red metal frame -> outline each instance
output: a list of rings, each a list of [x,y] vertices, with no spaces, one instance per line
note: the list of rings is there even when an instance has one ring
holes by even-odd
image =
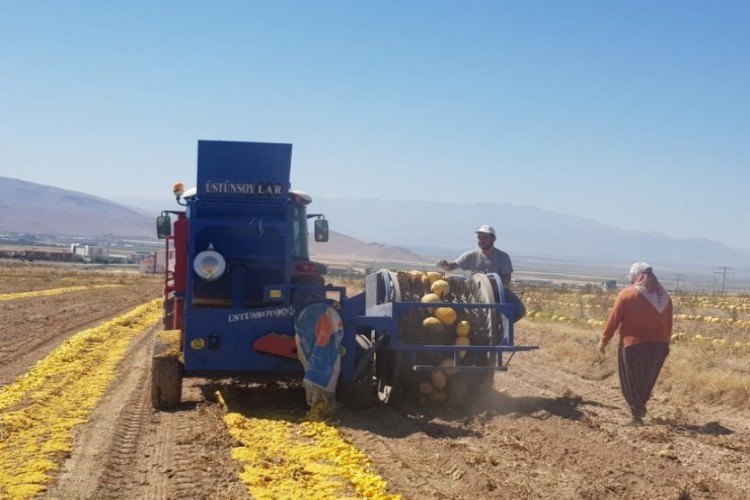
[[[184,213],[179,213],[173,225],[173,234],[166,238],[165,245],[166,254],[165,258],[166,264],[164,288],[164,298],[173,297],[173,308],[171,322],[171,329],[183,330],[183,315],[186,289],[187,285],[187,250],[189,221]],[[174,252],[174,266],[169,266],[171,252]]]

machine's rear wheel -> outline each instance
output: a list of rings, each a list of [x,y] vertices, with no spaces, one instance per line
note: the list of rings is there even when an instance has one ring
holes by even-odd
[[[341,380],[338,385],[337,389],[337,399],[346,407],[352,409],[366,409],[372,407],[376,400],[375,362],[374,358],[370,357],[366,364],[362,373],[358,378],[352,381]],[[356,339],[355,366],[358,366],[361,360],[368,355],[372,345],[372,341],[370,337],[364,334],[357,334]]]
[[[152,363],[151,395],[152,405],[155,409],[169,409],[178,406],[181,401],[183,370],[183,365],[181,361],[180,342],[180,330],[163,330],[155,333]]]
[[[377,394],[380,401],[389,405],[394,406],[401,404],[404,398],[404,390],[403,386],[404,382],[402,373],[405,368],[404,355],[400,352],[383,349],[376,355],[378,356],[377,363],[378,382]]]

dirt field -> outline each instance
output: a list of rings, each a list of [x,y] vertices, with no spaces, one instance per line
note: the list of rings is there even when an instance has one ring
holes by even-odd
[[[364,412],[339,411],[333,422],[343,436],[369,456],[377,472],[388,482],[388,492],[406,499],[554,498],[743,499],[750,497],[750,413],[746,407],[709,406],[688,397],[680,397],[658,386],[649,408],[653,423],[637,429],[618,425],[626,416],[611,356],[597,366],[550,355],[544,345],[565,340],[551,337],[547,325],[524,321],[517,325],[516,344],[540,344],[542,350],[515,355],[508,372],[495,374],[496,391],[464,411],[413,405],[394,409],[383,405]],[[299,422],[305,418],[304,392],[293,384],[271,387],[188,378],[183,391],[183,404],[173,412],[154,412],[149,405],[150,331],[144,331],[135,341],[119,367],[119,376],[87,423],[76,428],[73,449],[44,498],[122,498],[126,499],[219,498],[251,498],[239,477],[240,467],[230,456],[233,441],[223,426],[224,408],[216,402],[216,388],[242,404],[234,410],[246,415]],[[0,301],[0,382],[6,386],[71,335],[160,295],[160,281],[86,274],[81,283],[118,283],[116,287],[78,291],[46,296]],[[23,280],[16,270],[3,269],[1,294],[75,286],[79,283]]]

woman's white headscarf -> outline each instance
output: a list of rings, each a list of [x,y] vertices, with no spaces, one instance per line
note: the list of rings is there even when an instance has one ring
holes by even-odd
[[[669,302],[669,296],[654,274],[652,268],[648,263],[642,262],[636,262],[631,267],[628,276],[633,285],[649,302],[659,313],[663,312]]]

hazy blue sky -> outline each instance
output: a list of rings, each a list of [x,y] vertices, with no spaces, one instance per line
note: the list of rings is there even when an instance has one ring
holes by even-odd
[[[204,139],[293,143],[292,186],[323,198],[366,198],[499,202],[526,205],[589,218],[621,228],[659,231],[674,237],[705,236],[738,248],[750,248],[750,1],[563,1],[354,1],[64,1],[2,0],[0,8],[0,175],[103,196],[162,198],[170,209],[172,182],[195,183],[196,141]]]

